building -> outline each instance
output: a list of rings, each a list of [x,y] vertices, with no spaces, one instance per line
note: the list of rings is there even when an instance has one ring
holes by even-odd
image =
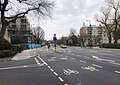
[[[87,30],[86,26],[82,26],[84,27],[81,27],[80,32],[80,37],[79,35],[80,39],[80,45],[84,47],[85,47],[87,38]]]
[[[97,26],[93,25],[85,26],[84,24],[84,26],[80,28],[80,33],[81,45],[84,46],[92,46],[90,45],[95,46],[100,45],[102,42],[102,30],[101,26]]]
[[[30,25],[27,18],[25,17],[21,17],[23,18],[20,18],[15,21],[11,23],[10,24],[8,30],[8,31],[11,41],[12,44],[22,44],[27,43],[31,41],[31,36],[32,34],[30,29]]]

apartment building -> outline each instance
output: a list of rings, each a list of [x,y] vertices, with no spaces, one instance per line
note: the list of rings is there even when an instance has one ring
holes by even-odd
[[[83,26],[80,30],[80,35],[81,41],[83,45],[86,44],[84,45],[91,45],[96,46],[102,43],[103,39],[102,41],[102,30],[101,26],[90,25],[88,26]],[[84,43],[84,44],[83,44],[83,43]]]
[[[29,23],[27,18],[25,17],[21,17],[23,18],[20,18],[15,21],[11,23],[10,24],[8,30],[9,35],[10,35],[12,45],[13,44],[21,44],[30,42],[32,33],[31,32],[30,27],[30,23]]]

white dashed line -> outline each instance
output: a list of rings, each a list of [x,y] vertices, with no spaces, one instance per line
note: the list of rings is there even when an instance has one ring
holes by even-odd
[[[64,81],[60,76],[59,78],[58,75],[47,63],[43,60],[43,59],[38,56],[37,57],[47,66],[50,70],[51,71],[52,71],[55,76],[57,76],[59,80],[62,82]],[[66,83],[66,85],[67,85],[67,84]]]
[[[58,75],[56,72],[53,72],[57,77]]]
[[[49,69],[52,69],[50,68],[52,67],[48,66]]]
[[[53,72],[55,71],[53,69],[49,69]]]
[[[48,65],[43,59],[38,56],[37,57],[46,65]]]
[[[65,84],[63,85],[67,85],[69,84]]]
[[[58,77],[61,82],[65,81],[60,77]]]
[[[114,72],[120,74],[120,71],[116,71]]]

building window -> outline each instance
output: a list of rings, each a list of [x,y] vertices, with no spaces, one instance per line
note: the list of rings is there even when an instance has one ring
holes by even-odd
[[[26,30],[26,25],[21,25],[21,30]]]
[[[16,29],[16,25],[14,24],[15,25],[11,25],[12,30],[15,30]]]
[[[26,23],[26,19],[21,19],[21,23]]]

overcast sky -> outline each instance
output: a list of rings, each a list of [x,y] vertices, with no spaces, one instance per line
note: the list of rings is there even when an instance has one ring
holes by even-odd
[[[69,32],[71,28],[75,29],[77,32],[78,34],[80,29],[80,28],[83,24],[83,22],[86,22],[86,26],[87,25],[90,23],[95,25],[96,22],[94,16],[97,12],[98,14],[100,10],[100,8],[103,4],[104,0],[53,0],[55,1],[55,5],[54,9],[52,13],[52,18],[47,18],[43,20],[44,19],[38,20],[34,19],[34,21],[32,18],[32,23],[34,23],[34,26],[38,26],[39,25],[44,29],[45,33],[45,39],[48,39],[46,40],[52,39],[54,33],[58,34],[57,35],[57,37],[65,36],[69,35]]]

